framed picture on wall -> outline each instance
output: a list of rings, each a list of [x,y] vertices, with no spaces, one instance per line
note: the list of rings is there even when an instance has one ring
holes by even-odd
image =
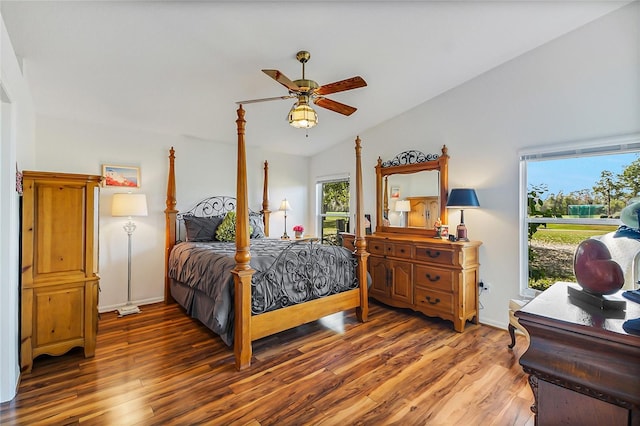
[[[105,187],[119,187],[140,188],[140,167],[109,165],[102,165],[102,175],[104,178],[103,183]]]
[[[391,186],[391,192],[390,197],[393,199],[399,199],[400,195],[400,187],[398,186]]]

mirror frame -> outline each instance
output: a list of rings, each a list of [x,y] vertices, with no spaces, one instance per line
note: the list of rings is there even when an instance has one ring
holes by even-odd
[[[429,229],[383,226],[383,212],[388,212],[388,176],[396,174],[409,174],[424,171],[439,171],[440,198],[440,218],[443,224],[448,224],[447,206],[448,190],[448,148],[443,144],[441,155],[435,154],[426,155],[419,151],[412,150],[402,152],[389,161],[383,162],[379,156],[376,167],[376,232],[408,234],[417,234],[427,236],[435,236],[437,232],[433,229]]]

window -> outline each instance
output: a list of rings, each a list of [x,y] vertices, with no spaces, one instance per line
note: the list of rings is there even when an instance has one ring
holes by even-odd
[[[640,196],[640,135],[612,139],[542,147],[521,151],[520,156],[520,203],[521,243],[520,249],[521,269],[521,294],[532,296],[538,290],[543,290],[557,281],[575,281],[573,270],[573,255],[578,244],[589,237],[615,231],[620,224],[620,212],[632,198]]]
[[[317,183],[317,204],[318,208],[317,217],[317,228],[323,244],[339,245],[341,240],[337,237],[339,232],[349,232],[349,220],[350,216],[349,209],[350,200],[349,183],[349,176],[345,177],[336,177],[319,180]]]

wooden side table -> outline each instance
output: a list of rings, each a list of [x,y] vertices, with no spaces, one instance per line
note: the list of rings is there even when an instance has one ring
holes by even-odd
[[[341,245],[346,248],[352,251],[355,251],[355,234],[351,233],[344,232],[340,232],[339,234],[341,239]]]
[[[602,310],[569,297],[567,287],[571,285],[579,288],[577,284],[558,282],[515,313],[520,323],[530,333],[530,347],[519,359],[524,371],[530,375],[529,380],[535,399],[532,410],[536,415],[536,425],[570,424],[581,425],[640,425],[640,336],[629,334],[622,327],[625,320],[640,318],[640,304],[624,299],[619,291],[615,296],[627,301],[625,310]]]

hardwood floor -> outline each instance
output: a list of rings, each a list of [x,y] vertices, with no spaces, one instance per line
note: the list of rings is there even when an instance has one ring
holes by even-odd
[[[166,306],[162,304],[143,306],[140,314],[119,318],[113,313],[101,314],[95,358],[85,359],[79,349],[59,357],[41,357],[36,359],[32,373],[23,376],[16,399],[0,405],[0,424],[42,424],[137,425],[160,424],[315,425],[382,424],[422,425],[533,425],[532,394],[518,360],[526,344],[521,335],[513,351],[508,350],[508,332],[487,326],[468,324],[463,335],[454,331],[450,322],[429,318],[417,313],[389,308],[372,302],[369,323],[359,323],[352,312],[336,314],[319,321],[254,342],[254,361],[250,369],[238,373],[234,367],[232,350],[197,321],[188,318],[177,305]]]

